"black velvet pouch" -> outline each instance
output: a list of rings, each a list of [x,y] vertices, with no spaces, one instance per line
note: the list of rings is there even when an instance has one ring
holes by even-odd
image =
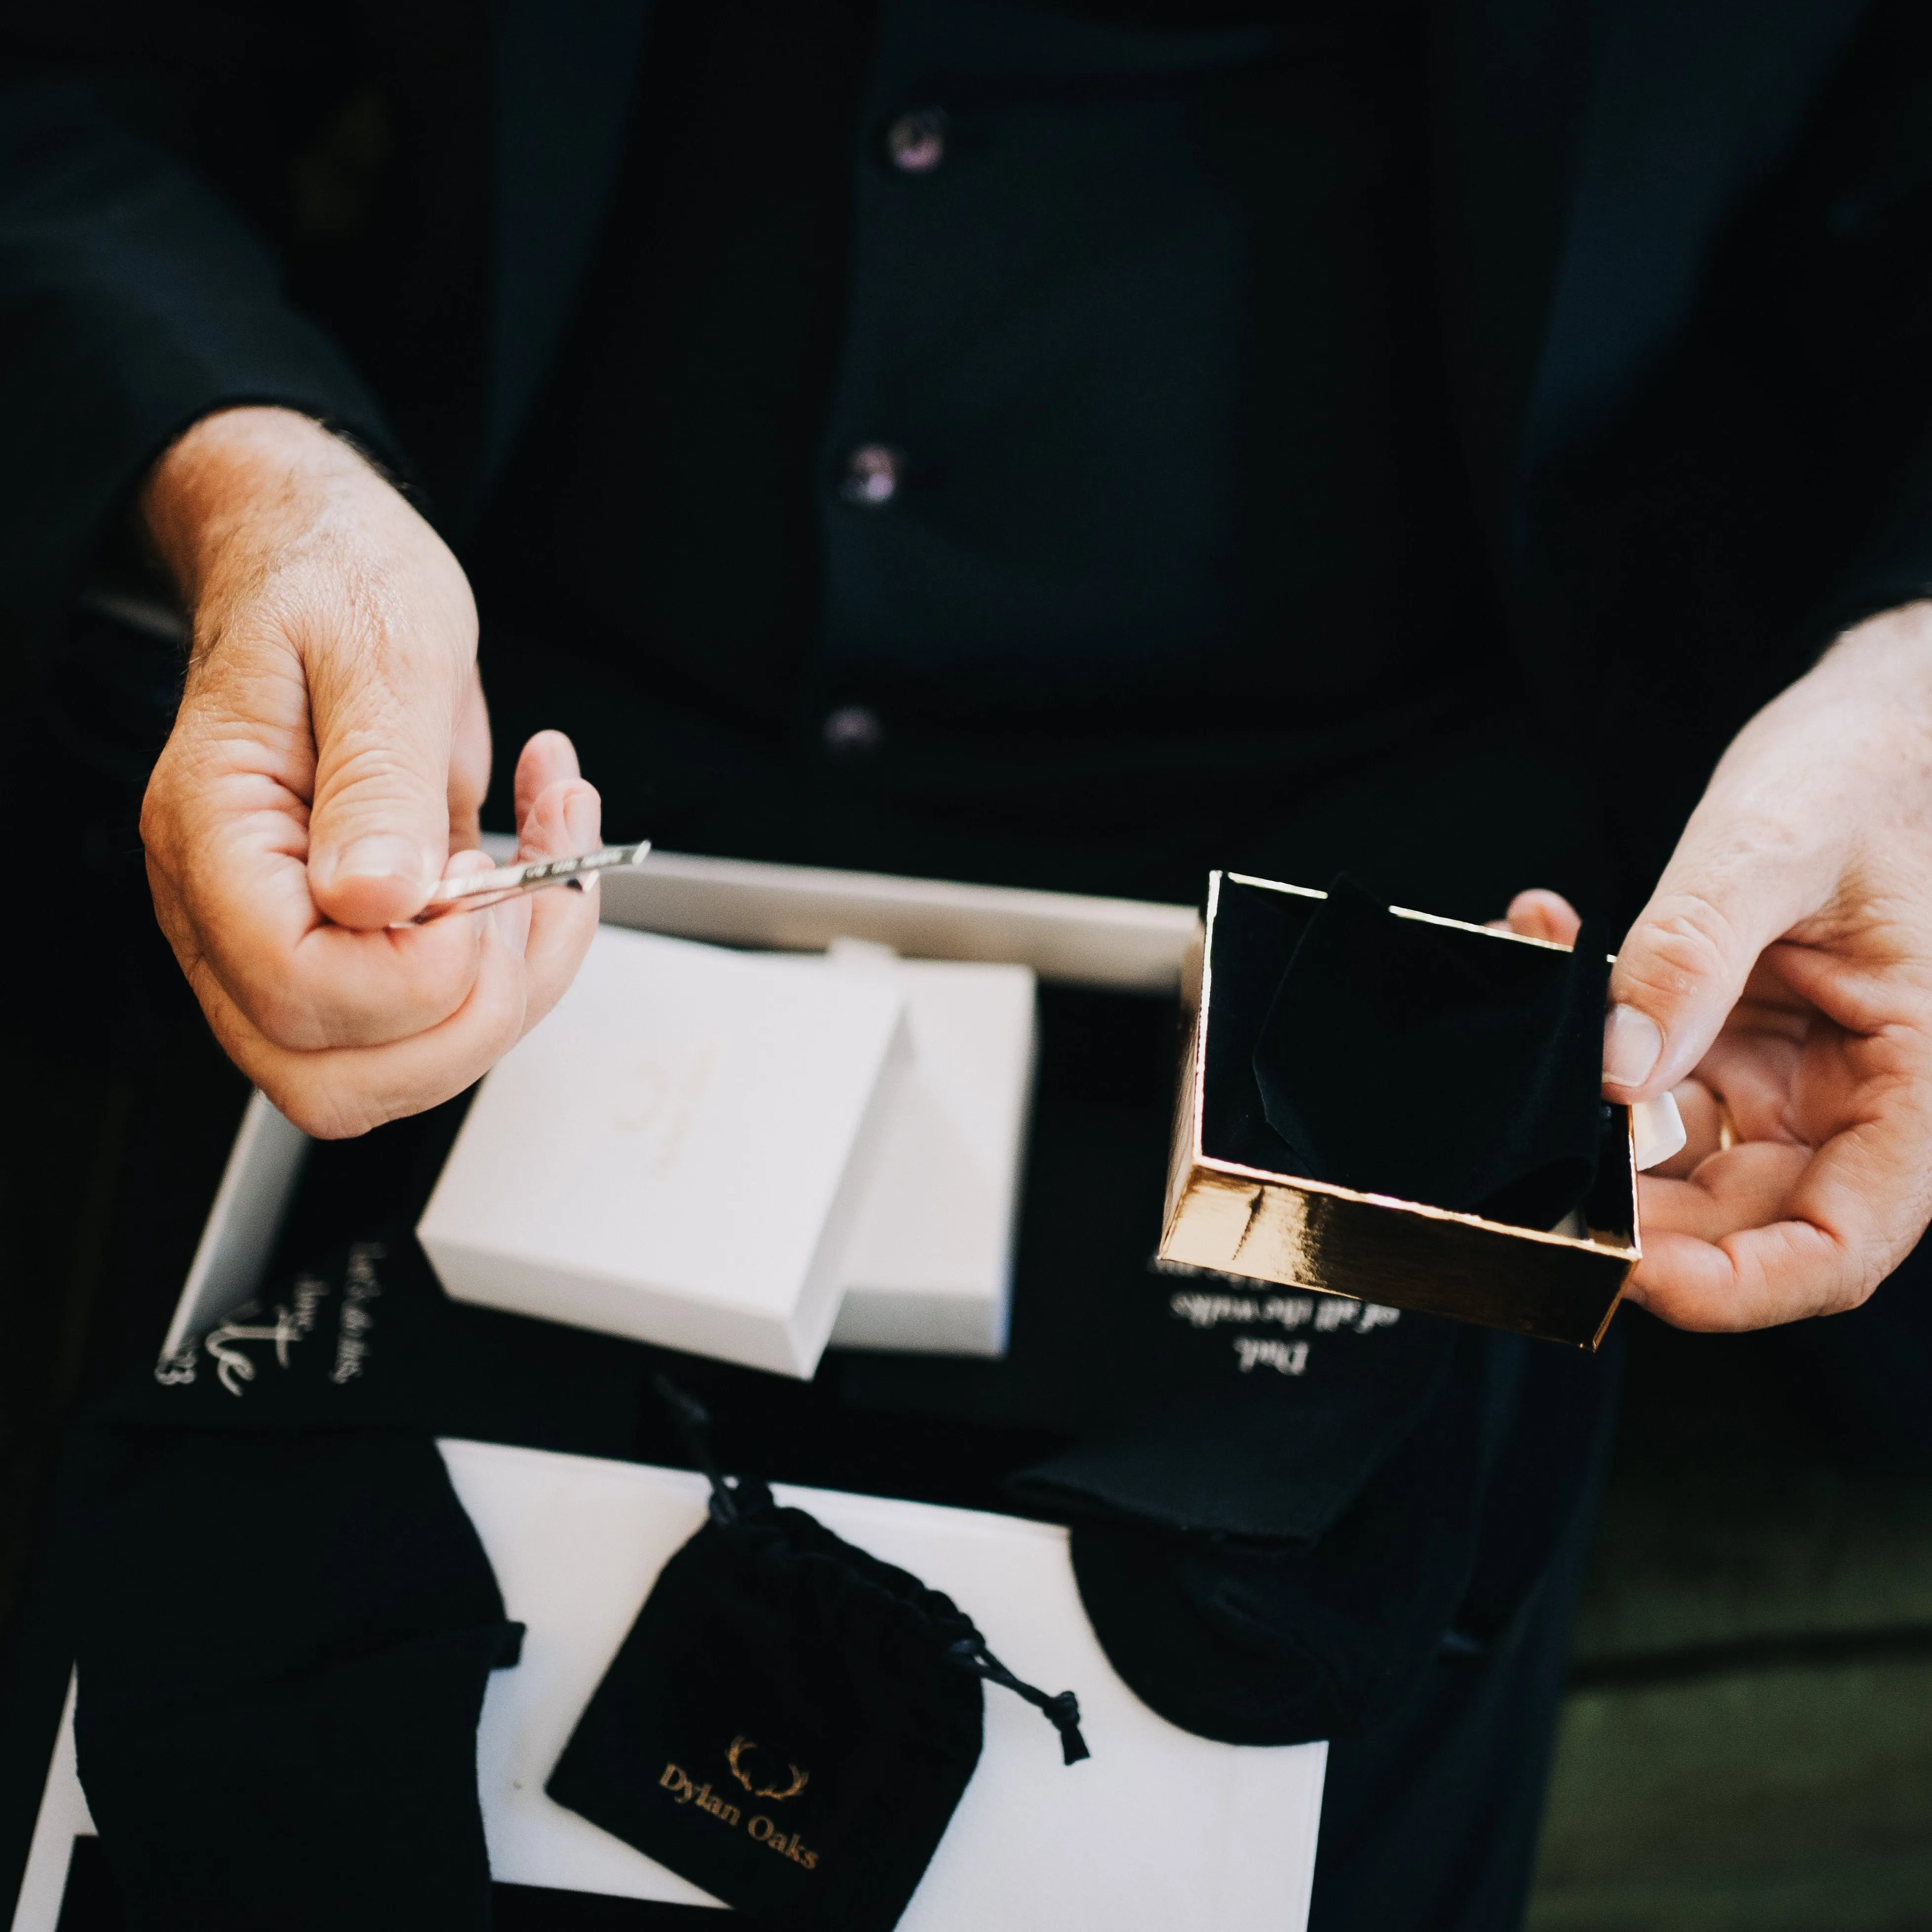
[[[1060,1731],[1066,1762],[1087,1756],[1071,1692],[1049,1697],[1016,1679],[989,1654],[972,1621],[946,1596],[842,1540],[804,1511],[778,1507],[762,1484],[744,1479],[728,1485],[713,1472],[711,1520],[667,1564],[546,1784],[549,1795],[766,1926],[814,1932],[888,1932],[903,1913],[976,1767],[982,1744],[982,1679],[1006,1684],[1040,1706]],[[698,1424],[697,1405],[678,1396],[687,1421]]]
[[[429,1438],[394,1430],[231,1434],[188,1429],[126,1431],[105,1444],[69,1528],[77,1613],[79,1774],[134,1927],[172,1932],[340,1932],[340,1928],[485,1929],[490,1921],[489,1873],[477,1790],[475,1735],[490,1672],[516,1660],[521,1627],[508,1622],[488,1562]]]
[[[1346,874],[1336,878],[1287,965],[1253,1053],[1253,1068],[1268,1124],[1296,1154],[1300,1176],[1546,1230],[1582,1202],[1595,1176],[1600,1129],[1602,1029],[1608,980],[1606,932],[1588,920],[1570,952],[1398,916]]]
[[[421,1415],[433,1402],[435,1306],[384,1269],[384,1244],[355,1244],[241,1310],[107,1407],[66,1516],[66,1556],[76,1582],[79,1772],[133,1927],[199,1932],[488,1927],[491,1892],[476,1778],[476,1731],[490,1672],[517,1661],[522,1627],[507,1621],[490,1564]]]

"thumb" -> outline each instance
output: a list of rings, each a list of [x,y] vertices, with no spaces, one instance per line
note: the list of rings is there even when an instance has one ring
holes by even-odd
[[[1610,1100],[1629,1102],[1656,1098],[1680,1082],[1703,1060],[1740,997],[1761,952],[1796,921],[1790,872],[1750,852],[1717,827],[1700,826],[1694,817],[1650,902],[1628,935],[1612,971],[1604,1044],[1603,1091]]]
[[[467,656],[428,639],[403,644],[388,639],[374,649],[309,655],[311,723],[317,752],[308,858],[310,892],[320,909],[338,925],[374,929],[409,918],[421,909],[442,872],[448,850],[450,769],[456,726],[470,682]]]

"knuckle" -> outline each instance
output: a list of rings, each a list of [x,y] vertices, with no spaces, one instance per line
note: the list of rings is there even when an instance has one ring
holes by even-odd
[[[319,816],[326,812],[338,815],[364,810],[382,812],[400,805],[415,809],[428,803],[444,809],[447,787],[447,758],[438,764],[422,746],[412,744],[400,733],[358,734],[348,742],[337,740],[326,749],[317,772],[315,810]]]
[[[478,1075],[494,1064],[518,1042],[523,1032],[526,1004],[520,992],[512,988],[496,988],[484,994],[478,1014],[481,1064],[477,1070]]]
[[[137,824],[138,836],[148,853],[152,856],[166,835],[167,813],[167,775],[158,760],[142,797]]]
[[[280,1059],[268,1078],[256,1075],[256,1083],[290,1121],[312,1138],[334,1142],[359,1138],[381,1124],[418,1109],[440,1096],[418,1097],[396,1091],[392,1082],[384,1081],[382,1061],[329,1052]]]
[[[304,1134],[318,1140],[336,1140],[356,1138],[375,1124],[359,1107],[344,1105],[344,1098],[332,1090],[332,1083],[322,1082],[319,1089],[313,1082],[292,1078],[262,1082],[262,1090],[278,1109]]]
[[[1699,984],[1736,974],[1748,964],[1742,932],[1732,918],[1718,904],[1700,895],[1676,893],[1652,907],[1618,956],[1619,978],[1624,985],[1645,987],[1667,998],[1676,998]]]
[[[463,1016],[475,1066],[470,1078],[479,1077],[518,1040],[524,1030],[527,1001],[522,965],[506,961],[481,973]]]
[[[138,835],[150,856],[165,856],[173,844],[183,799],[182,756],[176,738],[171,737],[157,758],[142,795],[138,821]]]
[[[296,1126],[312,1138],[334,1142],[359,1138],[388,1121],[419,1112],[459,1090],[454,1087],[422,1089],[386,1077],[382,1062],[321,1053],[278,1070],[272,1084],[266,1078],[257,1081],[274,1104]]]

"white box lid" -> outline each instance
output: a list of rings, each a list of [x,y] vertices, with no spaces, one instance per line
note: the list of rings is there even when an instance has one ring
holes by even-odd
[[[785,964],[608,926],[601,928],[576,982],[552,1014],[498,1064],[479,1090],[418,1228],[426,1248],[480,1252],[579,1276],[640,1284],[766,1317],[787,1318],[802,1293],[895,1041],[903,1000],[890,979],[857,974],[799,973]]]

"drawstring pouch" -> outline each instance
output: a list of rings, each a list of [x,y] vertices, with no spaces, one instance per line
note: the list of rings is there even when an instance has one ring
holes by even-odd
[[[547,1782],[550,1796],[763,1925],[788,1932],[888,1932],[903,1913],[976,1767],[982,1745],[982,1679],[1004,1685],[1037,1706],[1058,1730],[1066,1764],[1088,1756],[1072,1692],[1049,1696],[1019,1681],[992,1656],[973,1622],[944,1594],[843,1540],[804,1510],[778,1506],[762,1482],[724,1480],[711,1462],[703,1408],[660,1378],[658,1385],[712,1489],[708,1522],[666,1565]]]

